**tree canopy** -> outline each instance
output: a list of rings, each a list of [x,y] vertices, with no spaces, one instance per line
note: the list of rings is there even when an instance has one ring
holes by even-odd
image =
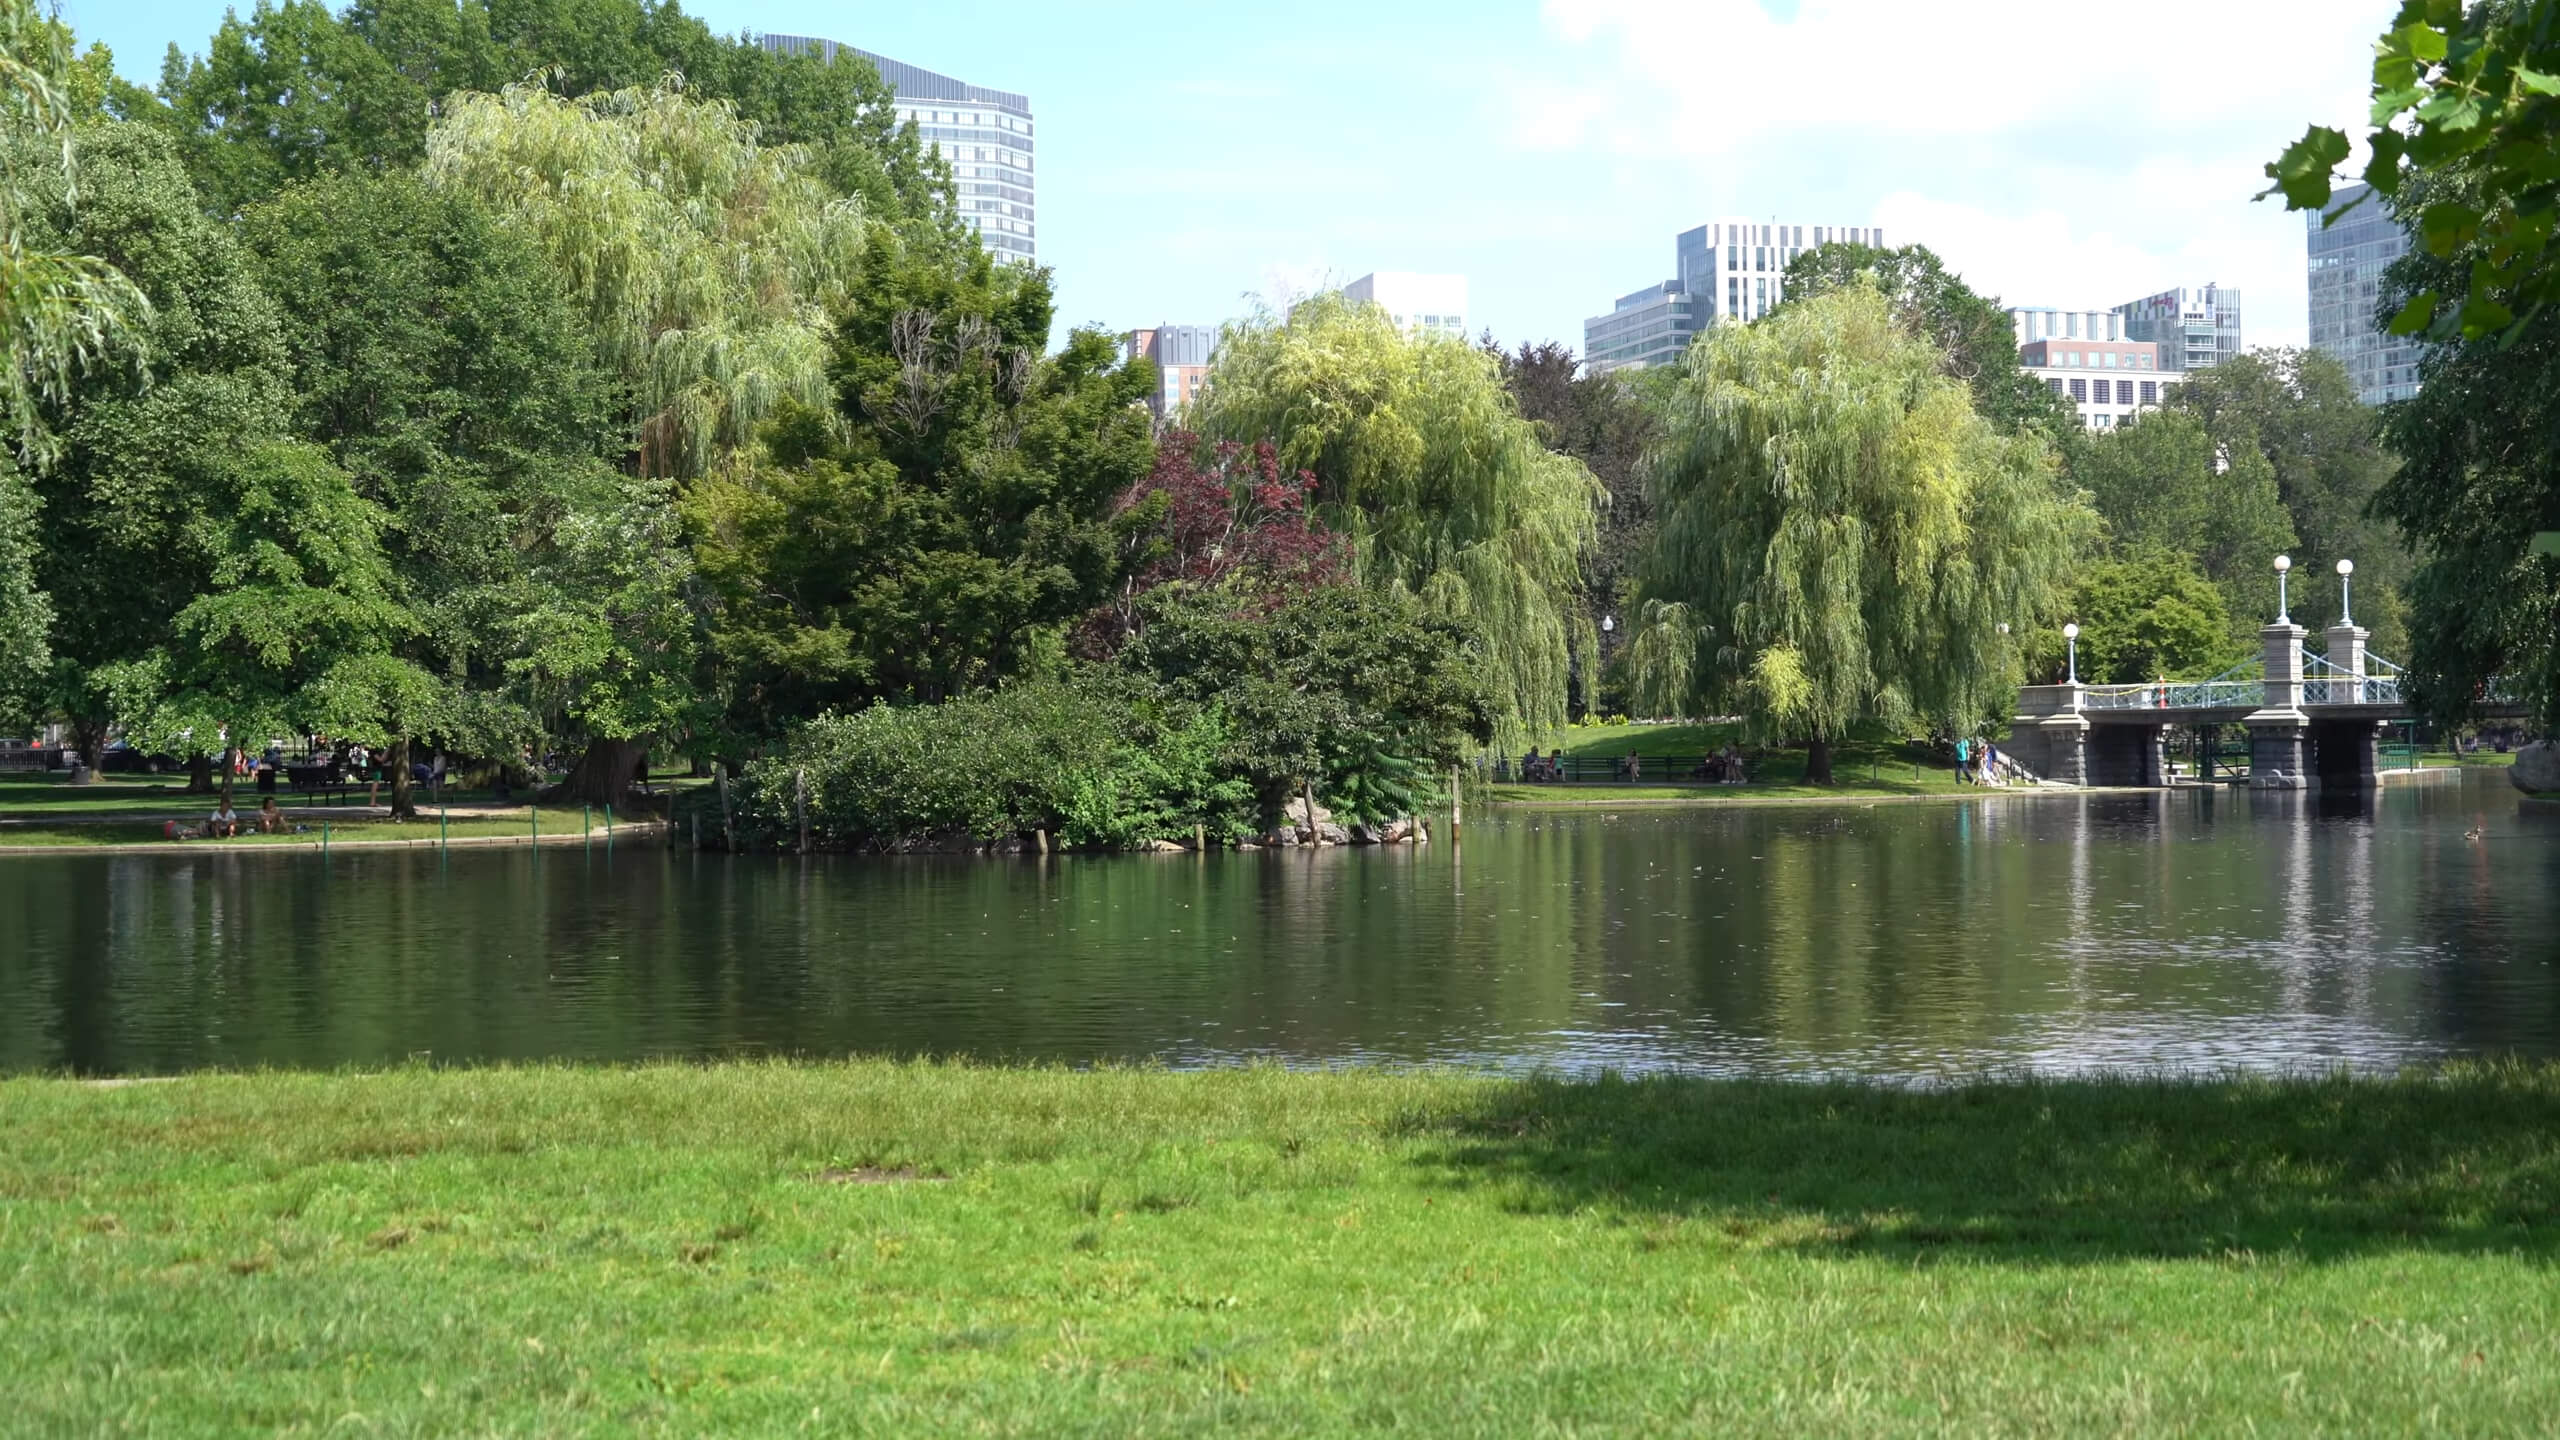
[[[2403,463],[2375,496],[2374,513],[2400,526],[2418,555],[2408,586],[2409,680],[2417,699],[2441,722],[2470,719],[2494,679],[2525,699],[2545,732],[2560,731],[2560,555],[2536,552],[2536,536],[2560,529],[2560,332],[2541,324],[2512,337],[2501,334],[2431,345],[2421,359],[2419,393],[2385,411],[2383,438]],[[2403,256],[2388,273],[2384,306],[2432,290],[2458,295],[2474,273],[2475,250],[2493,243],[2483,236],[2440,257],[2423,249]],[[2481,194],[2478,176],[2459,164],[2415,180],[2400,199],[2403,206]]]
[[[2397,298],[2389,327],[2395,334],[2426,334],[2439,341],[2510,336],[2560,297],[2560,265],[2549,248],[2560,211],[2560,0],[2405,0],[2375,46],[2364,179],[2385,203],[2400,199],[2412,178],[2459,169],[2468,179],[2459,189],[2418,187],[2397,212],[2413,220],[2427,255],[2467,261],[2459,272],[2432,272]],[[2338,169],[2352,154],[2348,135],[2316,124],[2265,169],[2290,209],[2329,213]]]
[[[1230,329],[1189,421],[1212,440],[1273,443],[1282,466],[1316,475],[1319,516],[1352,544],[1354,570],[1363,583],[1418,596],[1436,613],[1470,622],[1485,639],[1481,658],[1508,725],[1539,729],[1564,720],[1572,653],[1595,651],[1589,619],[1578,607],[1582,559],[1594,542],[1601,486],[1584,464],[1548,449],[1504,386],[1496,358],[1458,339],[1405,336],[1382,309],[1326,295],[1298,304],[1285,319],[1267,315]]]
[[[1968,386],[1976,412],[2005,434],[2033,426],[2058,443],[2077,437],[2080,426],[2071,405],[2021,368],[2014,324],[1997,298],[1977,294],[1928,247],[1916,245],[1887,249],[1850,242],[1831,242],[1801,252],[1785,274],[1787,303],[1807,301],[1866,281],[1878,288],[1898,322],[1938,351],[1944,373]]]
[[[1877,286],[1860,283],[1783,307],[1758,324],[1717,328],[1690,351],[1649,474],[1661,536],[1641,583],[1645,605],[1631,660],[1638,691],[1657,713],[1742,713],[1757,733],[1810,740],[1809,777],[1828,780],[1829,745],[1868,720],[1895,726],[1969,726],[2005,704],[2018,669],[2014,639],[2059,614],[2072,557],[2094,524],[2085,507],[2057,483],[2050,454],[2037,436],[2004,436],[1973,409],[1968,388],[1948,375],[1944,354],[1897,319]]]

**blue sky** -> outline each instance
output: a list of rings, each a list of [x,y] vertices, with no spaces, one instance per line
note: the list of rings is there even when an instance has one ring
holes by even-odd
[[[1718,215],[1887,228],[1889,240],[1932,244],[1980,289],[2018,302],[2095,309],[2185,283],[2242,285],[2251,344],[2301,343],[2306,328],[2302,221],[2251,197],[2262,165],[2311,120],[2347,124],[2360,112],[2371,43],[2396,0],[2152,0],[2140,5],[2075,5],[2062,0],[1592,0],[1204,5],[969,0],[895,4],[805,0],[690,0],[714,28],[823,35],[1032,99],[1038,123],[1040,257],[1056,268],[1063,321],[1121,327],[1230,319],[1253,303],[1379,268],[1468,274],[1473,323],[1503,339],[1581,340],[1581,320],[1672,271],[1672,235]],[[222,0],[62,0],[83,38],[105,40],[131,78],[152,81],[169,41],[200,51],[226,8]]]

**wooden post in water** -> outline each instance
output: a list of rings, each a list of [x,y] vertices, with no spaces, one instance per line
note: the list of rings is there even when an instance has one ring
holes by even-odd
[[[1313,798],[1311,780],[1302,779],[1302,797],[1308,835],[1306,843],[1310,848],[1321,842],[1315,814],[1315,802]]]
[[[1035,843],[1035,852],[1042,857],[1049,855],[1049,846],[1048,837],[1045,829],[1035,828],[1033,835]]]
[[[715,782],[723,815],[723,834],[725,850],[735,853],[734,829],[728,780],[725,763],[715,763],[714,770]]]
[[[614,823],[612,806],[608,804],[604,807],[606,832],[608,843],[609,854],[613,845]]]
[[[1461,768],[1453,764],[1451,772],[1450,808],[1451,824],[1451,841],[1454,845],[1460,837],[1463,813],[1463,801],[1460,786]]]
[[[1205,824],[1194,824],[1195,851],[1204,854],[1206,849],[1205,838]]]
[[[806,855],[809,849],[809,832],[807,812],[807,792],[805,768],[796,768],[795,773],[795,807],[798,830],[799,854]]]

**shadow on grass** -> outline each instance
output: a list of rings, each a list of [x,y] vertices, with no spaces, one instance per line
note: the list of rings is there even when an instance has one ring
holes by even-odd
[[[1739,1243],[1816,1251],[2051,1260],[2283,1254],[2320,1259],[2402,1249],[2516,1253],[2547,1261],[2560,1244],[2560,1068],[2497,1064],[2386,1079],[1994,1081],[1938,1090],[1674,1078],[1523,1081],[1470,1112],[1416,1123],[1447,1140],[1423,1161],[1456,1187],[1498,1187],[1507,1206],[1527,1214],[1597,1208],[1638,1224],[1707,1224]]]

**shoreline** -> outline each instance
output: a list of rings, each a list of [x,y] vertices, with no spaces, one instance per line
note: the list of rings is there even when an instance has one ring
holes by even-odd
[[[217,839],[120,844],[11,846],[5,843],[5,831],[0,831],[0,859],[15,856],[177,854],[219,853],[229,855],[260,853],[289,854],[335,853],[339,851],[582,846],[593,844],[597,837],[583,834],[506,836],[426,837],[414,839],[322,839],[310,837],[236,844]],[[624,836],[658,838],[669,829],[668,821],[617,823],[610,832],[596,832],[608,846]]]

